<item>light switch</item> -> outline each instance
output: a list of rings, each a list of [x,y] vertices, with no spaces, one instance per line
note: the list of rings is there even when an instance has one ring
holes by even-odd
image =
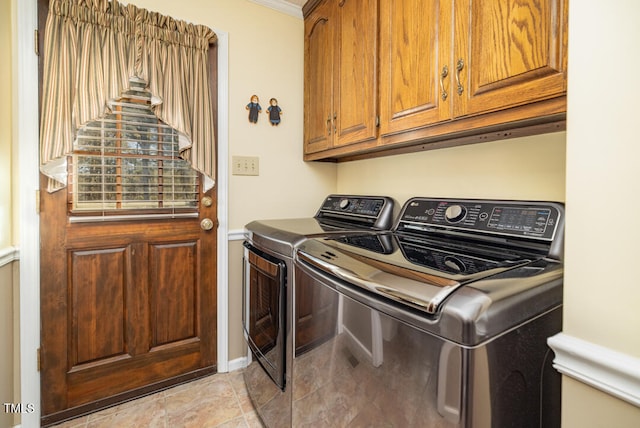
[[[232,175],[236,175],[259,176],[259,157],[241,156],[232,156]]]

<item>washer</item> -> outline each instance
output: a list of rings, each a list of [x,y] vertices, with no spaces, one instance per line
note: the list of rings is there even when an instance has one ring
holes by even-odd
[[[292,426],[508,427],[560,427],[560,375],[552,367],[552,354],[545,340],[562,330],[563,243],[564,209],[561,204],[549,202],[422,198],[407,200],[393,231],[359,235],[347,234],[306,240],[298,245],[295,258],[295,271],[292,379]]]

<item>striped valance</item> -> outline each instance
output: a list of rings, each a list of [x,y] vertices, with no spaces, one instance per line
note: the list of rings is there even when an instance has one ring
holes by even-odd
[[[155,99],[154,112],[162,121],[179,131],[181,155],[208,178],[204,191],[212,187],[216,164],[213,116],[209,74],[208,49],[216,40],[216,34],[206,26],[192,24],[130,5],[123,5],[114,0],[51,0],[45,31],[43,85],[41,123],[41,171],[57,182],[56,188],[66,186],[66,155],[70,153],[79,128],[88,122],[103,117],[110,112],[109,105],[127,89],[130,78],[135,77],[146,82]]]

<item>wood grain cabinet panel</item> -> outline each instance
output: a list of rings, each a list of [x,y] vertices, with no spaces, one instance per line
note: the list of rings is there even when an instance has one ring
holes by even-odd
[[[452,0],[390,0],[381,2],[380,49],[380,86],[381,134],[385,135],[404,131],[451,118],[451,55],[452,43],[451,34]]]
[[[371,141],[375,144],[377,133],[377,28],[378,0],[342,0],[322,2],[305,20],[305,74],[304,153],[309,154],[333,148]]]
[[[450,146],[562,130],[566,116],[568,0],[386,0],[363,2],[362,6],[343,14],[333,28],[338,35],[315,44],[314,51],[324,50],[335,63],[330,70],[321,71],[320,53],[307,51],[305,57],[305,105],[314,118],[305,114],[305,160],[346,160]],[[336,13],[337,5],[350,1],[312,0],[305,7],[305,25],[311,28],[320,11]],[[328,73],[335,73],[330,101],[313,93],[314,80]],[[322,145],[314,145],[310,132],[322,129],[327,133]],[[372,109],[356,116],[357,106],[369,105],[369,97],[373,97]],[[366,62],[372,45],[378,50],[373,66]],[[370,133],[366,119],[375,116],[377,129]],[[329,105],[334,109],[324,109],[322,119],[313,112]],[[305,42],[309,47],[314,41],[307,32]],[[368,30],[361,34],[353,29],[362,28],[369,23]],[[335,135],[329,135],[332,126]]]
[[[563,95],[566,91],[566,70],[567,66],[566,47],[567,5],[565,0],[495,0],[489,1],[466,0],[456,2],[456,33],[454,65],[463,62],[460,81],[464,91],[455,98],[455,116],[461,116],[487,112],[530,103]]]

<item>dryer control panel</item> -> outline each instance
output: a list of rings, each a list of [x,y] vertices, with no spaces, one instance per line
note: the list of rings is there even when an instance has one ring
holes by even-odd
[[[377,229],[390,229],[393,223],[393,215],[394,203],[393,199],[388,197],[366,196],[342,195],[329,195],[324,201],[315,217],[318,219],[332,219],[354,224],[360,224]]]
[[[552,241],[559,226],[563,213],[563,205],[556,203],[548,202],[459,200],[420,198],[411,198],[404,206],[395,230],[416,233],[423,231],[431,231],[435,229],[525,238]]]

